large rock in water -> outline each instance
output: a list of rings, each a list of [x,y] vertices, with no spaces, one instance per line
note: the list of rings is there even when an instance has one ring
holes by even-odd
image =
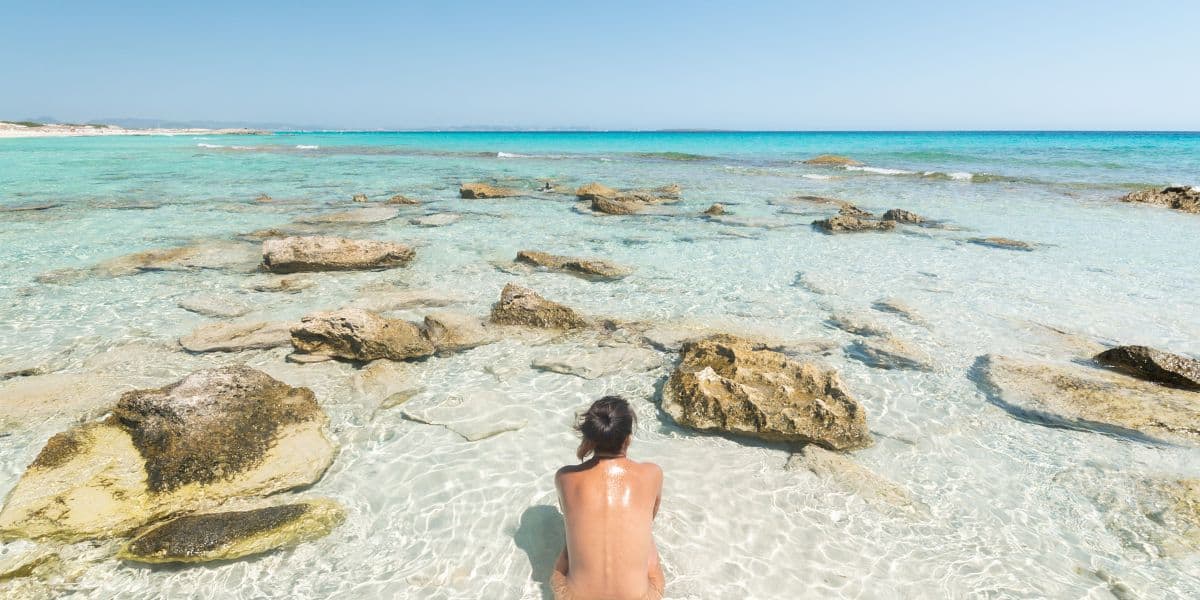
[[[329,271],[383,269],[407,265],[416,255],[410,247],[397,243],[372,240],[356,240],[324,236],[304,236],[265,240],[262,246],[262,262],[266,270],[277,273],[289,273],[311,271]]]
[[[490,316],[492,322],[501,325],[515,325],[551,329],[572,329],[586,326],[588,322],[571,308],[546,299],[532,290],[516,284],[510,283],[503,288],[499,302],[494,304]]]
[[[517,253],[516,261],[552,270],[562,271],[583,277],[610,280],[623,278],[631,273],[631,269],[604,260],[583,258],[555,255],[538,251],[522,250]]]
[[[1120,346],[1100,353],[1094,358],[1098,362],[1137,378],[1180,388],[1200,391],[1200,360],[1193,359],[1143,346]]]
[[[823,154],[803,161],[805,164],[823,166],[859,166],[863,164],[859,161],[844,156],[828,154]]]
[[[0,534],[7,537],[48,538],[70,541],[123,535],[136,528],[169,515],[206,509],[234,497],[261,496],[317,482],[333,459],[334,448],[323,432],[327,419],[309,389],[291,387],[247,366],[239,365],[198,371],[164,388],[132,391],[123,395],[105,421],[82,424],[52,437],[15,485],[0,512]]]
[[[520,191],[499,187],[484,183],[463,183],[460,187],[460,196],[465,199],[481,199],[511,197],[522,195]]]
[[[874,220],[842,215],[838,215],[827,219],[815,221],[813,225],[819,229],[829,233],[878,231],[890,231],[896,228],[896,222],[889,220]]]
[[[402,360],[432,355],[435,349],[433,345],[423,334],[421,328],[414,324],[400,319],[388,319],[368,311],[356,308],[347,308],[336,311],[315,313],[303,317],[298,325],[291,328],[291,342],[298,352],[336,357],[350,360],[367,361],[379,359]]]
[[[1068,363],[1042,363],[990,355],[979,359],[975,365],[976,376],[995,403],[1020,417],[1054,425],[1140,438],[1196,445],[1200,443],[1200,405],[1194,392],[1170,389],[1120,374]]]
[[[605,214],[616,215],[627,215],[639,213],[641,209],[641,204],[631,201],[598,196],[591,199],[590,207],[593,211]]]
[[[796,362],[782,354],[769,350],[756,350],[751,341],[727,335],[718,335],[683,344],[681,362],[668,380],[663,392],[663,409],[682,425],[705,431],[717,431],[781,442],[813,443],[834,450],[848,450],[871,445],[864,409],[845,389],[836,372],[810,364]]]
[[[235,559],[295,545],[323,537],[344,520],[344,510],[335,502],[324,498],[297,503],[240,510],[187,515],[157,526],[139,535],[125,545],[118,553],[118,558],[147,563],[192,563]]]
[[[1121,198],[1122,202],[1132,202],[1153,204],[1167,207],[1189,213],[1200,213],[1200,188],[1184,186],[1172,186],[1164,188],[1144,190],[1133,192]]]

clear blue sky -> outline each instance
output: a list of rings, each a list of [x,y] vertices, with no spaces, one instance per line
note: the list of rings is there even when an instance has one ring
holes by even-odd
[[[298,123],[344,128],[395,128],[476,125],[617,128],[874,129],[1200,129],[1200,0],[993,2],[753,1],[731,2],[522,1],[334,2],[71,2],[0,0],[0,119],[48,115],[67,120],[125,117]]]

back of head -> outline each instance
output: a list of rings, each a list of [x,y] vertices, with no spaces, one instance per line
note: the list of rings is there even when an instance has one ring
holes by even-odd
[[[577,454],[581,460],[588,454],[595,453],[612,455],[621,453],[625,448],[625,442],[632,433],[636,420],[636,415],[627,401],[618,396],[607,396],[594,402],[580,418],[576,428],[582,435],[583,441]]]

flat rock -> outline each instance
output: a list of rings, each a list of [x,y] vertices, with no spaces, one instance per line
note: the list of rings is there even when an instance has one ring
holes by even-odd
[[[1054,426],[1096,431],[1140,439],[1148,439],[1200,446],[1200,407],[1195,392],[1168,388],[1109,371],[1067,363],[1034,362],[989,354],[979,359],[974,370],[977,381],[993,401],[1016,416]]]
[[[919,314],[918,312],[902,300],[895,298],[883,298],[872,303],[872,308],[878,311],[897,315],[912,323],[920,325],[926,325],[927,323]]]
[[[313,215],[299,218],[296,222],[312,224],[332,224],[336,223],[353,224],[363,224],[384,222],[399,216],[399,209],[383,206],[372,206],[357,209]]]
[[[1200,187],[1178,186],[1170,186],[1166,188],[1142,190],[1133,192],[1121,198],[1123,202],[1146,203],[1162,206],[1189,213],[1200,213]]]
[[[402,194],[397,194],[390,197],[387,201],[383,202],[388,205],[419,205],[420,201],[408,197]]]
[[[138,535],[122,547],[117,556],[121,559],[146,563],[194,563],[235,559],[293,546],[326,536],[344,520],[344,510],[335,502],[325,498],[289,504],[265,506],[243,510],[197,513],[170,520]]]
[[[847,391],[836,372],[808,363],[798,362],[772,350],[756,350],[754,342],[726,335],[718,335],[683,345],[681,363],[671,375],[663,389],[662,408],[682,425],[700,430],[736,434],[773,441],[817,444],[835,450],[850,450],[871,445],[865,410]]]
[[[1027,242],[999,237],[988,237],[984,238],[971,238],[967,242],[974,244],[992,248],[1022,251],[1033,251],[1034,245]]]
[[[1096,361],[1115,370],[1140,379],[1189,390],[1200,391],[1200,360],[1182,356],[1144,346],[1121,346],[1104,351],[1095,356]]]
[[[900,507],[909,507],[914,504],[906,488],[879,475],[850,458],[814,445],[807,445],[790,456],[785,468],[790,471],[806,470],[838,487],[861,497],[873,504]]]
[[[362,309],[349,308],[335,311],[313,313],[302,318],[300,323],[290,328],[291,342],[298,352],[328,356],[358,361],[369,361],[378,359],[403,360],[433,355],[435,349],[417,325],[400,319],[388,319]]]
[[[932,359],[928,353],[907,343],[892,337],[873,337],[854,341],[847,349],[847,355],[869,366],[884,369],[905,369],[927,371],[933,371]]]
[[[446,226],[457,222],[462,219],[462,215],[455,213],[436,213],[434,214],[426,215],[410,219],[411,224],[421,227],[437,227]]]
[[[287,346],[291,343],[290,333],[291,323],[283,322],[218,322],[200,326],[187,335],[180,338],[179,343],[185,349],[191,352],[235,352],[247,350],[263,349]]]
[[[426,314],[423,324],[423,334],[431,342],[438,352],[455,352],[470,349],[490,342],[492,337],[487,331],[479,318],[462,313],[443,311]]]
[[[239,242],[213,241],[172,248],[146,250],[102,261],[92,269],[96,274],[112,277],[133,275],[146,272],[163,271],[184,271],[205,269],[251,271],[255,269],[258,258],[253,245]]]
[[[844,156],[829,154],[823,154],[803,161],[805,164],[823,166],[862,166],[862,162]]]
[[[458,434],[468,441],[474,442],[486,439],[506,432],[519,430],[525,426],[531,416],[530,411],[517,409],[508,404],[509,400],[507,396],[495,390],[476,390],[457,395],[451,395],[412,399],[403,405],[402,414],[407,419],[426,424],[442,426]]]
[[[327,419],[309,389],[290,387],[253,368],[237,365],[198,371],[167,387],[126,392],[106,420],[79,425],[52,437],[12,489],[0,514],[0,536],[28,538],[49,538],[66,541],[120,536],[165,516],[209,508],[230,498],[261,496],[315,483],[333,460],[334,448],[323,432]]]
[[[262,245],[262,264],[266,270],[276,273],[291,273],[309,271],[330,271],[383,269],[406,266],[415,256],[413,249],[399,243],[371,240],[356,240],[325,236],[297,236],[265,240]]]
[[[465,199],[481,199],[494,198],[513,197],[522,195],[522,192],[515,190],[491,185],[484,183],[463,183],[460,187],[460,196]]]
[[[813,225],[817,228],[828,233],[868,232],[877,231],[891,231],[897,226],[895,221],[865,219],[856,217],[838,215],[827,219],[815,221]]]
[[[63,203],[42,203],[40,204],[29,204],[5,206],[0,206],[0,212],[28,212],[43,211],[63,206]]]
[[[221,318],[232,318],[242,316],[250,312],[250,308],[243,304],[218,296],[207,294],[201,294],[183,298],[178,301],[177,305],[187,311],[207,316]]]
[[[510,282],[503,289],[499,301],[493,305],[490,317],[492,323],[503,325],[514,325],[550,329],[573,329],[587,326],[588,321],[572,309],[563,305],[546,299],[532,290]]]
[[[553,355],[534,359],[530,365],[534,369],[576,376],[586,379],[594,379],[620,372],[644,372],[662,365],[662,355],[652,351],[633,347],[603,347],[601,348],[557,352]]]
[[[516,261],[522,263],[592,279],[613,280],[625,277],[632,273],[632,269],[602,259],[584,258],[556,255],[538,251],[522,250],[517,253]]]
[[[353,382],[354,389],[366,407],[373,410],[392,408],[406,402],[425,390],[420,377],[414,370],[412,364],[387,360],[376,360],[356,372]]]
[[[641,211],[642,206],[635,202],[598,196],[591,199],[590,204],[591,210],[600,213],[612,215],[628,215],[635,214]]]
[[[133,389],[128,379],[97,373],[53,373],[49,374],[17,377],[0,382],[0,432],[43,423],[49,420],[84,419],[98,416],[114,404],[123,392]]]

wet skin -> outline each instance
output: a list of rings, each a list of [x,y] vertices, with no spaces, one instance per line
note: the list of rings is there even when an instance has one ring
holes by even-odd
[[[581,464],[564,467],[556,473],[556,483],[560,505],[565,519],[567,543],[554,568],[565,576],[572,598],[576,600],[639,600],[647,596],[652,583],[657,590],[663,589],[663,576],[652,532],[652,523],[658,511],[661,495],[663,476],[661,468],[652,463],[641,463],[627,459],[622,453],[618,456],[594,456]]]

